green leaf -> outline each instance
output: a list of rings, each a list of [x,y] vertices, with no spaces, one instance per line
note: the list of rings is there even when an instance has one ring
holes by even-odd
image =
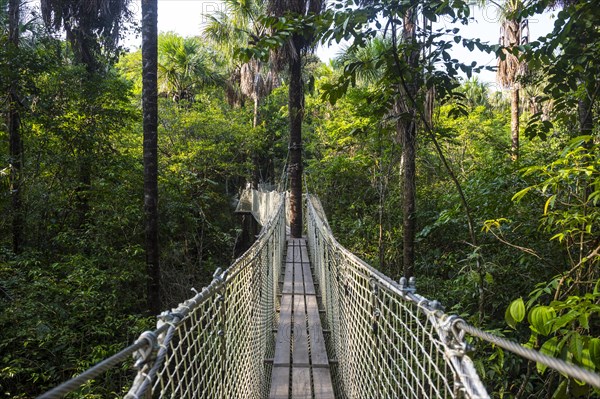
[[[512,328],[516,328],[516,325],[524,319],[525,315],[525,306],[522,298],[518,298],[511,303],[507,309],[505,315],[505,319],[508,325],[512,327]]]
[[[580,363],[584,368],[591,370],[595,370],[595,363],[592,361],[590,353],[588,349],[582,349]]]
[[[581,363],[582,358],[583,346],[583,341],[581,335],[575,332],[572,336],[570,340],[568,349],[572,353],[574,358],[577,362]]]
[[[553,337],[545,342],[540,349],[541,353],[551,357],[555,357],[558,352],[557,337]],[[547,366],[537,362],[536,367],[540,374],[543,374],[547,368]]]
[[[600,338],[591,338],[588,343],[588,348],[589,354],[591,361],[595,364],[596,368],[600,369]]]
[[[580,313],[573,310],[569,312],[558,318],[554,323],[554,329],[558,329],[563,327],[571,322],[575,319],[580,315]]]
[[[581,327],[587,330],[589,329],[589,319],[590,313],[584,313],[579,316],[578,321]]]
[[[560,384],[554,393],[552,397],[552,399],[567,399],[568,397],[567,390],[567,386],[568,380],[564,379]]]
[[[532,330],[542,335],[547,336],[552,330],[552,322],[556,317],[556,312],[553,307],[545,306],[538,306],[530,310],[528,317],[529,322],[531,325]]]
[[[533,187],[534,186],[530,186],[514,194],[511,200],[517,202],[519,202]]]
[[[556,194],[550,196],[546,202],[544,208],[544,215],[547,215],[549,206],[550,207],[554,207],[554,205],[556,198]]]

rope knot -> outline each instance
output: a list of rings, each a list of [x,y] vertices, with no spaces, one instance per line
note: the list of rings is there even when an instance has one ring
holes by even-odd
[[[214,280],[220,283],[224,281],[224,278],[223,273],[221,268],[217,268],[214,273],[213,276],[213,280]]]
[[[136,342],[136,344],[145,341],[147,342],[147,346],[141,348],[134,352],[133,356],[135,361],[134,366],[135,368],[140,369],[146,364],[150,361],[154,360],[156,356],[158,349],[158,338],[154,331],[144,331],[139,337]]]
[[[446,340],[445,344],[448,349],[458,355],[461,356],[465,355],[469,348],[469,347],[465,340],[465,331],[464,331],[458,327],[458,323],[464,323],[463,319],[456,315],[448,315],[443,321],[441,325],[442,329],[447,332]]]

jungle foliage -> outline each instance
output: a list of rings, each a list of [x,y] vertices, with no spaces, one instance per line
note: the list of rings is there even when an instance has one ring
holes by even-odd
[[[418,293],[438,300],[472,324],[592,370],[600,371],[600,132],[597,122],[600,57],[600,9],[591,0],[511,2],[506,19],[519,22],[545,11],[556,14],[553,30],[544,37],[504,47],[461,36],[460,26],[470,23],[470,9],[464,1],[335,0],[318,13],[270,13],[267,1],[232,2],[204,37],[188,38],[165,32],[158,37],[159,123],[158,127],[159,227],[162,308],[172,307],[208,282],[217,267],[227,267],[236,256],[241,226],[233,212],[241,188],[260,183],[287,187],[290,73],[272,56],[293,38],[300,45],[304,100],[302,130],[305,189],[320,196],[335,234],[342,244],[395,280],[409,272],[417,277]],[[124,51],[114,42],[130,15],[118,0],[119,17],[101,14],[106,26],[92,23],[75,1],[69,3],[83,19],[85,36],[60,35],[62,17],[47,2],[42,16],[16,0],[0,0],[0,108],[4,117],[0,129],[0,255],[0,396],[20,398],[34,397],[123,348],[155,322],[147,310],[144,228],[141,50]],[[476,365],[492,397],[592,398],[600,393],[552,370],[474,341]],[[495,55],[502,62],[508,53],[528,68],[517,80],[520,89],[518,158],[514,141],[515,104],[508,91],[495,91],[476,76],[485,67],[453,58],[451,48],[458,46]],[[74,397],[117,397],[131,381],[131,368],[127,365],[81,389]],[[337,58],[326,64],[308,53],[315,43],[348,42]],[[414,147],[414,165],[407,164],[407,145]],[[440,19],[456,23],[453,28],[439,28]],[[16,3],[22,8],[16,22],[11,11]],[[407,178],[415,189],[407,201]],[[405,256],[409,243],[414,254]]]

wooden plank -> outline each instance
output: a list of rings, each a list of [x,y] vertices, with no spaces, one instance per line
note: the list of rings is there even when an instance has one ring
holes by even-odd
[[[292,399],[311,399],[312,397],[311,381],[310,376],[310,369],[306,367],[292,367]]]
[[[289,385],[290,381],[289,372],[289,367],[273,367],[272,373],[270,394],[269,395],[269,399],[289,399]]]
[[[283,285],[282,290],[282,294],[291,294],[293,293],[294,285],[294,274],[293,276],[294,270],[293,263],[287,263],[285,269]]]
[[[294,269],[294,279],[293,290],[294,294],[303,295],[305,291],[304,290],[304,283],[302,263],[294,263],[293,267]]]
[[[273,362],[274,366],[290,366],[290,360],[291,331],[292,309],[292,295],[283,294],[281,301],[280,318],[275,343],[275,353]]]
[[[335,399],[334,394],[330,372],[330,370],[325,368],[313,368],[313,372],[314,394],[315,399]]]
[[[293,275],[294,271],[293,264],[293,241],[288,239],[288,243],[287,252],[285,266],[283,287],[282,288],[282,294],[289,294],[293,293]]]
[[[306,246],[301,246],[300,249],[300,257],[302,262],[308,263],[310,262],[308,253],[307,248]]]
[[[294,314],[293,318],[294,322],[294,334],[292,348],[292,358],[294,366],[309,366],[308,338],[307,334],[305,300],[304,296],[300,295],[294,295]]]
[[[322,367],[329,367],[329,362],[322,330],[317,301],[315,296],[306,296],[306,305],[308,322],[312,364],[314,368]]]
[[[304,280],[304,291],[306,295],[315,295],[315,289],[312,276],[312,273],[310,268],[310,264],[306,263],[302,263],[303,276]]]
[[[302,262],[300,246],[299,245],[295,245],[294,248],[293,259],[294,263],[300,263]]]
[[[287,262],[285,263],[291,262],[289,263],[293,262],[294,258],[294,239],[289,239],[287,243],[287,248],[285,261]]]

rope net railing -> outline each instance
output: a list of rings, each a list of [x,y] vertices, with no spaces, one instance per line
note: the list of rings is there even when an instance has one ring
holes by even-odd
[[[371,267],[340,245],[333,236],[319,201],[313,196],[308,196],[307,215],[309,249],[326,317],[323,328],[331,331],[326,337],[329,355],[338,361],[331,371],[337,398],[452,398],[456,397],[489,398],[470,359],[465,353],[466,345],[461,335],[452,334],[452,319],[436,308],[435,304],[414,293],[414,281],[397,283]]]
[[[77,389],[87,381],[114,367],[118,367],[133,354],[138,372],[126,398],[204,398],[211,399],[248,398],[265,398],[269,392],[272,365],[266,363],[264,359],[273,357],[275,341],[273,331],[276,324],[276,303],[281,264],[286,242],[285,194],[254,191],[251,196],[254,210],[262,217],[263,228],[255,243],[225,271],[217,270],[211,283],[200,292],[174,309],[162,313],[158,318],[157,330],[144,332],[134,344],[77,377],[57,387],[38,398],[59,398]]]
[[[591,371],[492,334],[470,325],[457,316],[445,314],[437,301],[431,301],[415,293],[415,280],[407,281],[403,278],[397,283],[370,266],[340,245],[333,236],[320,202],[316,197],[309,195],[307,202],[308,241],[323,306],[326,310],[325,328],[329,329],[328,355],[338,360],[332,374],[337,398],[451,398],[455,397],[478,398],[490,398],[467,354],[468,345],[465,340],[465,333],[524,358],[542,364],[580,382],[600,389],[600,374]]]
[[[600,389],[600,375],[493,335],[469,325],[458,317],[445,314],[438,303],[416,294],[413,280],[396,282],[374,269],[344,248],[334,238],[320,203],[316,197],[309,195],[307,203],[308,244],[321,309],[325,310],[322,321],[336,399],[387,398],[490,398],[466,352],[465,333],[491,343],[532,361],[541,363],[571,377]],[[135,343],[67,382],[42,395],[38,399],[60,398],[109,370],[123,365],[133,353],[138,372],[126,398],[237,398],[252,399],[269,397],[272,364],[264,360],[273,358],[275,345],[274,330],[278,323],[278,288],[286,242],[286,199],[284,193],[245,192],[244,212],[251,212],[262,220],[263,228],[254,245],[224,272],[218,270],[210,284],[178,307],[160,314],[156,330],[143,333]]]
[[[141,369],[127,398],[140,398],[151,384],[153,397],[188,398],[263,398],[269,393],[271,368],[264,360],[274,354],[274,336],[272,332],[276,322],[276,293],[285,243],[285,196],[274,193],[264,193],[253,190],[253,208],[261,216],[264,227],[255,244],[226,271],[217,275],[213,283],[193,298],[185,302],[176,309],[161,315],[158,327],[163,323],[171,325],[163,337],[158,336],[159,350],[154,364],[148,363]],[[188,312],[182,317],[178,316],[184,312]]]

